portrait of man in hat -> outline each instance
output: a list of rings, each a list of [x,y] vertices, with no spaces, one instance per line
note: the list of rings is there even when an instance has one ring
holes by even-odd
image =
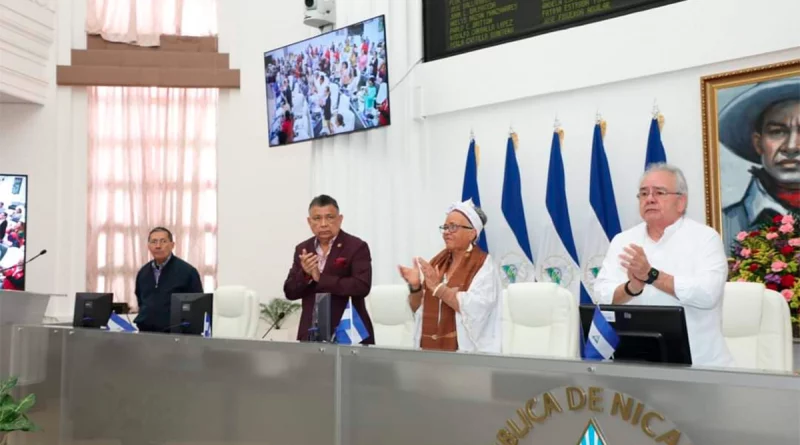
[[[763,224],[771,222],[774,216],[800,211],[800,76],[756,83],[735,89],[735,93],[727,103],[720,103],[719,121],[719,140],[727,149],[720,149],[722,198],[723,203],[722,216],[723,239],[728,253],[737,234],[741,231],[755,230]],[[741,196],[725,196],[725,192],[745,188]],[[743,166],[748,166],[746,172],[738,169]]]

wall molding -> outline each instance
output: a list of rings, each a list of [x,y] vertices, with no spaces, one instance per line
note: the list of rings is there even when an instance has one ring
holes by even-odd
[[[52,49],[55,39],[56,6],[54,0],[0,0],[0,92],[19,100],[32,103],[43,104],[52,83],[52,76],[49,70],[52,65]]]

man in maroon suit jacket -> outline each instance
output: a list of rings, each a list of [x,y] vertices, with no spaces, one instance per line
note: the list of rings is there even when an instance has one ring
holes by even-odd
[[[320,195],[312,200],[309,206],[308,222],[314,236],[296,246],[293,263],[284,285],[284,292],[287,299],[292,300],[302,299],[302,313],[296,339],[303,341],[308,339],[308,332],[311,327],[316,293],[331,293],[330,313],[331,335],[339,323],[349,298],[352,298],[352,308],[357,311],[370,334],[361,344],[374,344],[374,330],[364,300],[370,292],[372,276],[370,251],[366,242],[340,230],[343,217],[339,212],[338,202],[330,196]]]

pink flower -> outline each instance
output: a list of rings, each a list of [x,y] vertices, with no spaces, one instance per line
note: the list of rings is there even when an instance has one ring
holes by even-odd
[[[747,238],[748,234],[748,232],[742,231],[737,234],[736,239],[741,242],[742,241],[743,241]]]
[[[783,270],[787,267],[787,263],[780,261],[774,261],[771,266],[771,270],[774,272],[779,272]]]
[[[792,233],[794,229],[793,230],[793,225],[789,224],[784,224],[780,226],[779,230],[780,232],[785,234]]]
[[[737,279],[737,282],[746,282],[746,280],[745,279],[740,277],[740,278]]]
[[[749,258],[751,254],[751,250],[748,248],[743,248],[741,251],[741,256],[744,258]]]
[[[787,302],[791,301],[793,297],[793,291],[789,289],[786,289],[780,292]]]
[[[769,232],[771,233],[767,233],[766,238],[768,240],[772,240],[778,238],[779,236],[778,234],[774,232]]]
[[[795,221],[792,215],[786,215],[782,217],[781,223],[785,225],[792,225],[796,222]]]
[[[800,247],[800,238],[793,238],[794,239],[790,239],[788,242],[789,245],[795,247]]]

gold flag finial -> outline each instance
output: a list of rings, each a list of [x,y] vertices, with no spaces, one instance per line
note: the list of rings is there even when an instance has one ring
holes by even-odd
[[[556,116],[554,124],[554,131],[558,134],[559,138],[559,142],[563,145],[564,138],[565,134],[564,130],[561,128],[561,124],[560,121],[557,116]]]
[[[606,132],[607,128],[607,124],[605,120],[602,117],[602,116],[599,111],[598,111],[596,115],[596,124],[600,125],[601,133],[601,137],[604,139]]]

